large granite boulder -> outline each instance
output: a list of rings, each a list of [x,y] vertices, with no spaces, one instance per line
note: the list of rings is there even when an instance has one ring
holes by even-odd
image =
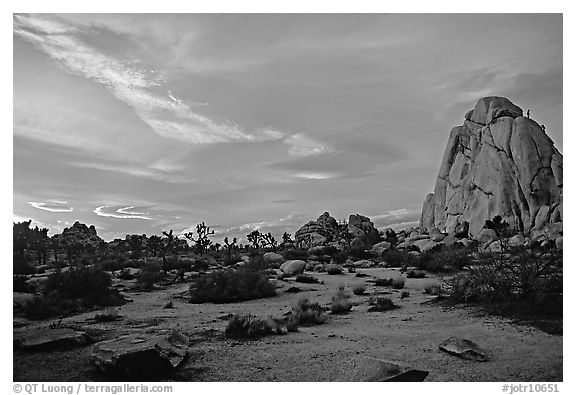
[[[108,374],[128,379],[139,378],[157,377],[176,369],[188,357],[190,350],[190,339],[180,331],[168,331],[164,333],[140,333],[121,336],[115,339],[96,344],[92,352],[92,361],[96,367]]]
[[[306,266],[306,262],[302,260],[290,260],[285,262],[280,266],[280,270],[287,276],[294,276],[298,274],[300,274],[304,272]]]
[[[336,233],[338,224],[335,218],[331,217],[328,212],[324,212],[316,221],[310,221],[297,230],[295,234],[295,240],[297,244],[303,244],[310,247],[321,245],[333,237]]]
[[[522,110],[503,97],[487,97],[480,100],[472,112],[467,113],[463,125],[453,128],[448,141],[433,194],[426,196],[419,227],[427,231],[434,227],[453,234],[458,226],[466,220],[469,224],[469,234],[474,237],[479,234],[487,221],[499,214],[510,225],[511,230],[527,235],[535,228],[562,221],[563,157],[552,141],[536,121],[522,116]]]
[[[282,264],[285,260],[285,259],[282,255],[272,252],[268,252],[263,255],[264,260],[267,264],[272,265],[278,265]]]
[[[368,248],[380,240],[380,236],[379,232],[375,227],[372,221],[368,217],[358,214],[353,214],[349,216],[348,228],[348,232],[354,236],[351,244],[354,246]]]

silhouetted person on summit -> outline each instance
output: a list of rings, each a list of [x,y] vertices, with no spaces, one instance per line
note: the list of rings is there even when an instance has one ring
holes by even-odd
[[[541,129],[545,132],[546,129],[544,124],[540,125]]]
[[[530,118],[530,109],[528,109],[527,112],[527,118]]]

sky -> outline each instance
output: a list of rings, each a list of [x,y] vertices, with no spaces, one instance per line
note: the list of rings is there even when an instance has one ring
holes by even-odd
[[[369,216],[378,227],[406,227],[417,222],[426,194],[432,192],[450,130],[463,122],[465,113],[483,96],[506,96],[542,124],[561,152],[563,141],[562,118],[562,14],[42,14],[15,14],[13,21],[13,221],[30,220],[56,234],[78,221],[94,226],[106,241],[129,234],[159,234],[166,229],[181,234],[203,221],[216,231],[214,242],[226,236],[243,237],[254,229],[280,236],[285,231],[292,233],[327,210],[340,221],[355,213]]]

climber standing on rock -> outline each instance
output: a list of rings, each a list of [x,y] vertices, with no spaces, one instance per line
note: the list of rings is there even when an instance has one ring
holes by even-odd
[[[530,109],[528,109],[527,112],[527,118],[530,118]]]

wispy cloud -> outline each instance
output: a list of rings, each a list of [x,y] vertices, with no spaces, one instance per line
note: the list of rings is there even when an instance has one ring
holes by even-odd
[[[44,211],[60,213],[65,212],[72,212],[74,207],[70,207],[67,202],[64,201],[52,200],[45,202],[39,202],[29,201],[28,204],[33,207]]]
[[[302,133],[298,133],[290,136],[283,141],[290,146],[289,154],[295,156],[305,156],[318,155],[328,153],[335,152],[335,148],[328,144],[322,143]]]
[[[103,53],[82,41],[77,34],[82,25],[75,26],[65,22],[52,19],[48,16],[14,15],[14,33],[33,44],[58,62],[67,70],[93,80],[107,87],[114,96],[134,109],[137,115],[160,136],[193,144],[200,144],[234,142],[251,142],[272,140],[284,137],[283,133],[272,130],[260,130],[249,132],[231,122],[223,122],[215,121],[193,111],[186,101],[176,97],[169,91],[162,94],[157,92],[164,81],[155,70],[148,70],[136,64],[116,59]]]
[[[92,211],[97,215],[103,217],[108,217],[120,219],[134,219],[151,220],[153,219],[143,214],[147,213],[132,212],[130,210],[136,206],[129,206],[117,209],[113,212],[103,211],[111,207],[106,205],[105,205],[96,208]]]

